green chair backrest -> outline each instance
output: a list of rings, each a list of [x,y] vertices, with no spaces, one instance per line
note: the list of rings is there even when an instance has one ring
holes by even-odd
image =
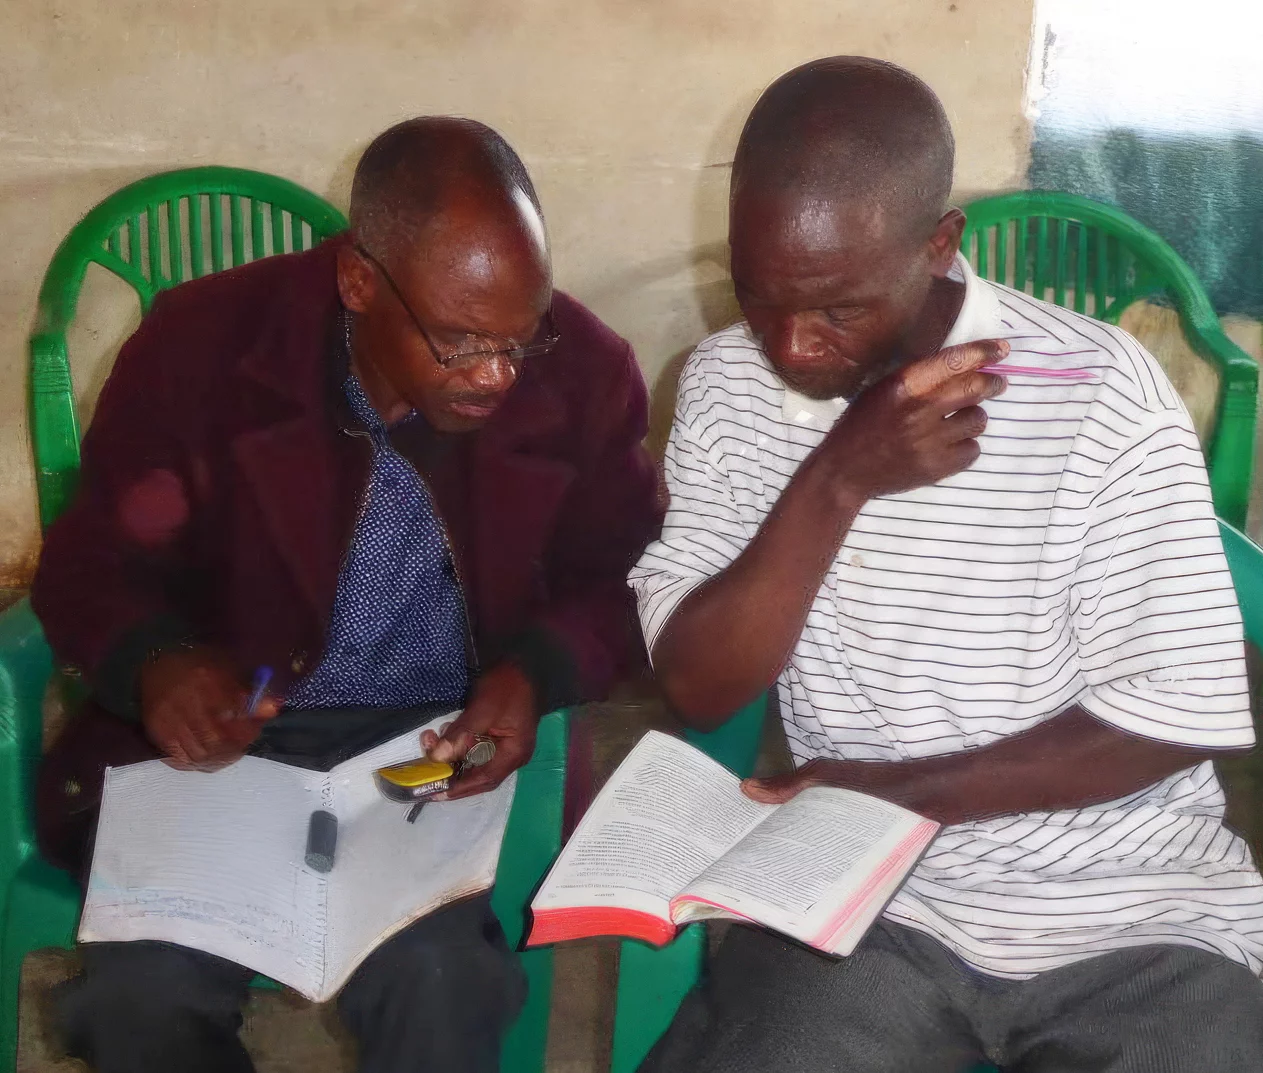
[[[1253,464],[1258,380],[1257,362],[1227,338],[1204,290],[1188,265],[1163,239],[1117,208],[1074,195],[1047,191],[1029,191],[984,198],[968,205],[962,251],[980,276],[1114,325],[1133,301],[1156,297],[1170,302],[1179,314],[1184,333],[1192,349],[1217,370],[1220,385],[1208,448],[1208,470],[1217,514],[1236,526],[1244,526]]]
[[[79,470],[79,424],[67,353],[66,332],[74,317],[86,270],[92,262],[109,270],[136,289],[143,315],[158,292],[177,284],[278,253],[306,250],[347,227],[346,217],[322,198],[287,180],[260,172],[226,167],[201,167],[156,174],[125,187],[98,204],[72,229],[56,251],[42,282],[35,327],[29,342],[29,415],[41,524],[46,528],[61,514],[75,493]]]

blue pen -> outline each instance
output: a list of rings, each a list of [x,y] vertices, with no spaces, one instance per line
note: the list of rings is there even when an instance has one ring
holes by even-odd
[[[273,671],[271,667],[261,666],[256,670],[253,682],[253,688],[247,703],[244,715],[249,716],[254,714],[273,676]]]

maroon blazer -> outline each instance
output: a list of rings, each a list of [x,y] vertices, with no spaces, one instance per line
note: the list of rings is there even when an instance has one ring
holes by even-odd
[[[335,336],[340,305],[336,287],[336,239],[306,253],[274,257],[165,291],[118,357],[83,443],[82,483],[73,506],[48,532],[31,597],[56,657],[79,668],[106,710],[135,715],[137,672],[149,653],[177,640],[201,640],[225,647],[246,668],[273,666],[280,692],[321,658],[341,564],[368,476],[371,448],[345,402]],[[414,420],[395,432],[395,445],[427,478],[452,538],[481,666],[512,656],[534,677],[543,708],[599,696],[642,650],[625,575],[662,521],[654,465],[642,445],[647,423],[647,393],[631,348],[574,299],[557,292],[553,314],[561,339],[553,354],[527,362],[501,409],[477,433],[447,437]]]

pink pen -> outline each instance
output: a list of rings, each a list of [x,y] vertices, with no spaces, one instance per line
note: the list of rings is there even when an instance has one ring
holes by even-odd
[[[1049,379],[1082,382],[1096,382],[1098,378],[1091,371],[1083,369],[1049,369],[1016,365],[1004,363],[981,366],[977,371],[1005,376],[1023,376],[1042,379]]]

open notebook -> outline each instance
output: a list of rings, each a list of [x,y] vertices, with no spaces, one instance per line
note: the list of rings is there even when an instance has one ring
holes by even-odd
[[[457,802],[428,804],[413,825],[406,822],[407,807],[382,798],[371,777],[376,768],[414,758],[419,753],[419,730],[411,730],[324,773],[249,756],[216,773],[181,772],[155,760],[108,771],[91,873],[79,933],[79,941],[164,940],[222,956],[286,984],[316,1002],[332,997],[374,948],[412,922],[446,904],[491,887],[513,798],[513,777],[493,792]],[[330,810],[339,820],[334,865],[327,875],[314,870],[305,863],[309,820],[316,810]],[[448,715],[427,725],[436,729],[452,717]]]
[[[576,830],[534,900],[530,946],[598,935],[621,935],[661,946],[673,938],[679,925],[712,917],[754,922],[837,956],[851,952],[938,832],[938,825],[898,806],[854,791],[821,787],[807,789],[783,805],[763,805],[743,795],[738,777],[687,743],[664,734],[649,731],[619,767]]]

